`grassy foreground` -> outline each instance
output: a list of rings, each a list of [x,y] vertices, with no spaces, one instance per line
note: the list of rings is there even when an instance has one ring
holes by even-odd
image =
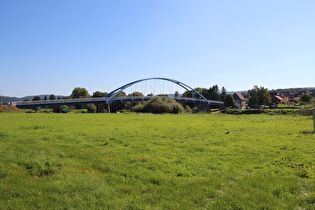
[[[315,134],[312,134],[312,118],[299,116],[255,115],[234,116],[221,114],[215,115],[204,114],[192,115],[109,114],[37,114],[4,113],[0,115],[0,209],[86,209],[149,209],[153,208],[170,209],[315,209],[314,165],[315,161]]]

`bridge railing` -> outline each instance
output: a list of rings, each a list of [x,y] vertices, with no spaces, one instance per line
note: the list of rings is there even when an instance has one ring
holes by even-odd
[[[111,102],[115,102],[122,101],[120,102],[127,101],[145,101],[149,100],[153,97],[156,97],[154,96],[123,96],[125,97],[119,96],[121,97],[115,97],[111,99]],[[201,103],[206,103],[210,102],[210,104],[216,104],[220,105],[224,103],[223,102],[210,100],[207,101],[203,99],[190,98],[182,97],[172,97],[168,96],[168,97],[180,102],[184,102]],[[166,97],[164,96],[160,96],[161,98]]]
[[[15,105],[19,107],[30,107],[39,106],[43,107],[48,106],[72,105],[80,104],[99,103],[105,103],[108,98],[102,97],[100,98],[90,98],[68,99],[49,100],[31,101],[24,101],[16,102]],[[120,97],[115,97],[110,100],[109,103],[117,102],[136,101],[146,101],[150,100],[150,99],[155,96],[123,96],[125,97],[118,96]],[[188,98],[182,97],[170,97],[177,101],[182,102],[202,103],[206,103],[210,102],[210,104],[217,105],[222,105],[223,103],[224,102],[216,101],[212,101],[210,100],[206,101],[203,99]],[[162,97],[166,97],[164,96],[159,96]]]
[[[69,103],[84,103],[89,102],[93,103],[100,102],[105,102],[106,100],[106,98],[80,98],[78,99],[64,99],[52,100],[48,100],[30,101],[19,101],[14,103],[17,105],[26,105],[43,104],[52,104]]]

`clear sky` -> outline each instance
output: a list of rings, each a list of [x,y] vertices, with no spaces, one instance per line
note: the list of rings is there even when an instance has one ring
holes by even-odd
[[[301,87],[315,87],[315,0],[265,0],[261,1],[247,0],[47,0],[0,0],[0,90],[4,96],[14,96],[19,97],[42,94],[69,95],[75,87],[85,87],[91,94],[96,91],[108,92],[128,82],[142,78],[159,76],[175,79],[194,87],[208,88],[213,85],[223,86],[229,91],[252,89],[254,85],[263,86],[269,89]]]

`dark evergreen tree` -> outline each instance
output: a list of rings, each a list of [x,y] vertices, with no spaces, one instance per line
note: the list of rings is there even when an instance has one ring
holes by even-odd
[[[212,100],[220,100],[220,94],[218,85],[213,85],[213,86],[209,88],[208,95],[209,93],[209,99]]]
[[[227,96],[227,91],[224,86],[223,88],[222,86],[221,91],[221,101],[224,101],[226,96]]]

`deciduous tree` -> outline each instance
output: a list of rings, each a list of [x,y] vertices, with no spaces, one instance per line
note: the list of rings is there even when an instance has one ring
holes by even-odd
[[[232,95],[230,94],[229,94],[225,97],[224,101],[224,105],[226,108],[231,107],[235,107],[235,101]]]
[[[72,92],[71,96],[70,94],[71,98],[75,99],[73,98],[88,98],[89,96],[89,95],[88,91],[84,88],[80,87],[76,87]]]
[[[144,96],[143,93],[139,92],[134,92],[130,94],[127,95],[130,96],[136,96],[143,97]]]
[[[35,96],[32,100],[33,101],[37,101],[42,99],[39,97],[39,96]]]
[[[248,101],[248,105],[251,107],[257,107],[260,105],[270,105],[271,101],[271,97],[269,93],[267,88],[255,86],[254,87],[253,89],[248,91],[249,97]]]
[[[49,100],[56,100],[56,98],[54,94],[52,94],[49,96]]]
[[[109,93],[105,92],[95,91],[97,92],[94,92],[92,97],[94,98],[97,97],[103,97],[107,95]]]
[[[300,100],[301,102],[310,103],[310,102],[313,97],[313,96],[307,94],[303,94],[302,96],[301,94]]]

